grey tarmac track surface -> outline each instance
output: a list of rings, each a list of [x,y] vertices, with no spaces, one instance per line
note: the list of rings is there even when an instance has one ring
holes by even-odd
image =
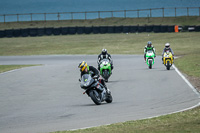
[[[157,57],[152,69],[150,70],[144,62],[142,55],[113,55],[114,65],[113,75],[111,76],[107,85],[112,92],[113,102],[109,104],[105,103],[99,106],[95,105],[88,96],[82,94],[84,91],[80,87],[78,80],[80,77],[80,72],[77,66],[83,59],[90,65],[97,67],[97,55],[56,55],[54,56],[4,56],[0,57],[0,64],[43,64],[40,66],[28,67],[0,74],[0,132],[5,133],[44,133],[54,131],[68,130],[95,126],[140,119],[166,114],[182,110],[196,105],[200,102],[199,95],[194,92],[177,73],[173,67],[168,71],[161,62],[161,57]]]

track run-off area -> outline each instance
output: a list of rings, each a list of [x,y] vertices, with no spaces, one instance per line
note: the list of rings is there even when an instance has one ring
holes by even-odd
[[[45,55],[41,56],[0,56],[0,65],[39,64],[38,66],[27,67],[6,72],[0,74],[0,132],[5,133],[40,133],[56,131],[77,129],[109,124],[133,120],[143,119],[172,113],[198,106],[200,102],[200,96],[174,66],[170,70],[166,70],[165,66],[162,64],[160,55],[157,57],[152,69],[149,69],[146,63],[144,63],[143,55],[112,55],[114,67],[113,72],[107,84],[107,86],[110,90],[113,97],[113,102],[109,104],[104,102],[102,105],[95,105],[91,99],[87,95],[83,95],[84,90],[80,88],[79,77],[80,79],[80,72],[77,65],[84,60],[89,64],[97,68],[97,55]]]

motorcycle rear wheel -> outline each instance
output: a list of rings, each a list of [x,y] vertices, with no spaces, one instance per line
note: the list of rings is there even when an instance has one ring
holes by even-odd
[[[149,69],[152,69],[152,60],[149,60]]]
[[[167,61],[167,65],[166,66],[167,70],[170,70],[170,63],[171,62]]]

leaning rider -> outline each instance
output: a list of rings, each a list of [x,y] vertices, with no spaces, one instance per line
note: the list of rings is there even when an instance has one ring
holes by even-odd
[[[93,78],[96,77],[98,78],[100,83],[103,83],[101,84],[105,87],[106,91],[108,91],[107,87],[103,79],[99,79],[100,75],[99,76],[99,72],[95,67],[91,66],[88,66],[86,62],[84,61],[83,61],[78,65],[78,69],[79,67],[81,72],[81,78],[82,76],[82,75],[87,74],[91,74],[91,75]]]
[[[172,49],[170,47],[170,43],[166,43],[165,46],[164,50],[163,48],[162,57],[162,62],[163,60],[164,53],[168,51],[172,53],[173,57],[174,60],[174,53]]]
[[[98,62],[97,60],[98,64],[98,69],[100,72],[100,64],[101,60],[105,59],[109,59],[111,66],[111,71],[114,67],[113,66],[113,61],[110,54],[108,53],[106,49],[102,49],[101,55],[100,53],[98,56]]]
[[[156,58],[156,51],[154,47],[155,46],[153,46],[151,41],[148,41],[147,44],[144,49],[144,59],[146,63],[146,55],[147,51],[152,50],[154,53]]]

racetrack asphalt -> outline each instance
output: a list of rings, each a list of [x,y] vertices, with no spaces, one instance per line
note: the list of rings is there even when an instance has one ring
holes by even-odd
[[[195,93],[175,70],[173,66],[169,72],[161,62],[161,57],[156,57],[156,61],[152,69],[148,69],[147,64],[145,64],[142,55],[113,55],[114,67],[113,73],[110,78],[107,86],[111,91],[113,98],[113,102],[109,104],[105,103],[101,105],[95,105],[87,95],[83,95],[84,90],[80,89],[80,84],[78,80],[80,77],[80,72],[77,65],[84,60],[90,65],[97,67],[97,55],[45,55],[43,56],[0,56],[0,65],[21,64],[41,64],[43,65],[18,69],[0,74],[0,132],[5,133],[42,133],[83,128],[109,124],[114,123],[147,118],[171,113],[195,106],[200,103],[199,94]]]

